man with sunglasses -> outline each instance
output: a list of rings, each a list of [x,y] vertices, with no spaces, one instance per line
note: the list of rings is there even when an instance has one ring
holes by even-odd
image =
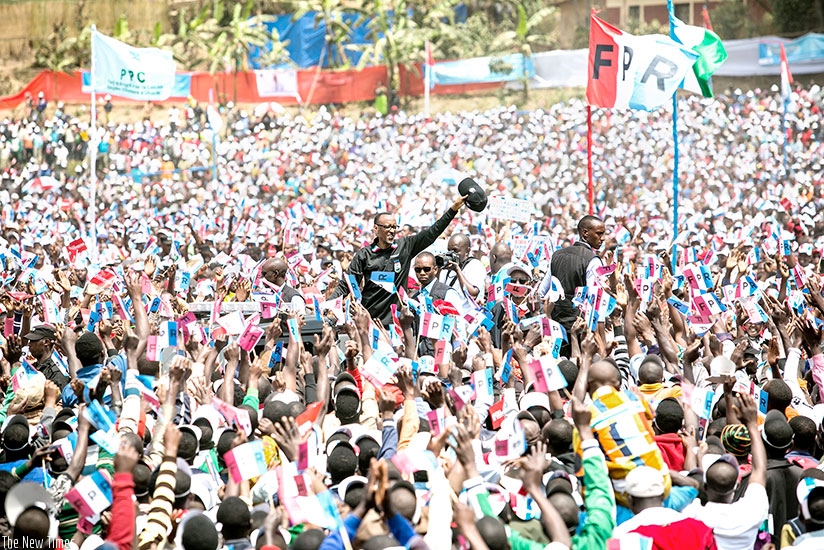
[[[444,301],[451,303],[455,306],[463,301],[463,297],[454,289],[439,280],[440,269],[436,265],[435,257],[432,253],[424,251],[417,256],[414,263],[414,272],[421,289],[411,296],[420,301],[422,296],[428,296],[433,302]],[[419,355],[434,355],[434,344],[429,338],[420,338]],[[416,324],[416,333],[418,328]]]
[[[465,203],[466,197],[459,197],[445,213],[430,227],[416,234],[395,240],[399,227],[394,214],[387,212],[378,213],[374,218],[374,226],[375,238],[370,245],[362,248],[356,252],[345,274],[354,276],[354,284],[359,286],[362,296],[361,302],[369,312],[371,317],[378,319],[386,326],[391,322],[391,304],[399,304],[397,294],[388,289],[385,283],[392,282],[396,288],[401,287],[406,289],[412,259],[436,241],[458,213]],[[331,299],[348,295],[349,288],[345,281],[340,281]]]

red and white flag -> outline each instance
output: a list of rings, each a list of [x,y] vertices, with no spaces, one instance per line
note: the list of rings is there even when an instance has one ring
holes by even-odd
[[[784,101],[789,101],[791,93],[791,85],[793,81],[783,43],[780,46],[780,63],[781,85],[781,94]]]
[[[587,100],[590,105],[607,108],[653,110],[667,102],[674,94],[699,55],[664,35],[633,36],[616,28],[597,17],[593,9],[590,31]]]

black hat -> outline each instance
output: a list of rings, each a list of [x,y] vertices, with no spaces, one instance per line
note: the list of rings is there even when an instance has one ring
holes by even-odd
[[[5,449],[9,451],[20,451],[26,448],[30,441],[30,431],[29,424],[25,416],[18,414],[7,419],[3,432],[2,444]],[[12,429],[16,426],[20,426],[16,429]]]
[[[53,326],[47,325],[41,325],[36,327],[28,333],[23,336],[24,339],[31,341],[38,341],[42,339],[47,338],[54,340],[56,337],[56,332]]]
[[[360,392],[357,386],[357,384],[354,378],[351,374],[344,372],[337,376],[332,385],[332,390],[333,396],[337,397],[338,394],[345,389],[348,389],[354,391],[360,399]]]
[[[481,212],[486,208],[488,200],[486,193],[475,181],[474,179],[467,177],[462,180],[458,186],[458,191],[461,196],[469,196],[466,200],[466,205],[469,209],[477,212]]]
[[[762,434],[762,438],[767,445],[775,449],[785,449],[791,445],[794,433],[785,417],[780,411],[773,410],[768,412],[765,418]]]

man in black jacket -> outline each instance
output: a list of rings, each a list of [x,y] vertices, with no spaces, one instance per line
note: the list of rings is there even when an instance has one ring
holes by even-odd
[[[583,217],[578,224],[579,241],[570,246],[557,251],[552,255],[550,272],[546,275],[556,277],[563,287],[565,297],[557,302],[552,312],[551,317],[569,331],[578,316],[578,310],[572,303],[576,288],[595,284],[597,268],[603,265],[601,259],[597,256],[597,252],[603,244],[605,232],[605,225],[598,217],[588,215]]]
[[[401,287],[406,290],[408,277],[412,259],[432,244],[448,226],[465,203],[466,197],[460,197],[432,226],[419,233],[396,240],[398,226],[394,215],[387,212],[379,213],[374,217],[375,237],[372,243],[356,252],[347,270],[346,275],[353,275],[362,295],[362,303],[372,318],[378,319],[387,327],[391,321],[391,304],[399,304],[397,294],[373,280],[373,274],[379,279],[386,279],[393,282],[396,288]],[[331,298],[349,295],[349,288],[345,281],[341,281]]]

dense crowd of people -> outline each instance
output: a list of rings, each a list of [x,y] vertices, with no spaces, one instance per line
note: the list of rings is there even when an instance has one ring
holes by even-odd
[[[400,112],[352,117],[332,109],[294,116],[273,103],[247,112],[228,104],[219,114],[192,101],[141,121],[120,120],[104,97],[98,123],[38,98],[0,124],[0,319],[3,323],[0,389],[0,537],[5,548],[244,550],[423,549],[751,549],[824,547],[824,353],[822,162],[821,92],[817,87],[795,90],[785,131],[777,91],[731,91],[713,100],[681,98],[679,111],[680,209],[677,237],[672,224],[672,118],[666,111],[594,113],[594,212],[587,212],[585,105],[576,100],[528,113],[509,108],[425,117]],[[97,189],[90,189],[90,154],[96,155]]]

